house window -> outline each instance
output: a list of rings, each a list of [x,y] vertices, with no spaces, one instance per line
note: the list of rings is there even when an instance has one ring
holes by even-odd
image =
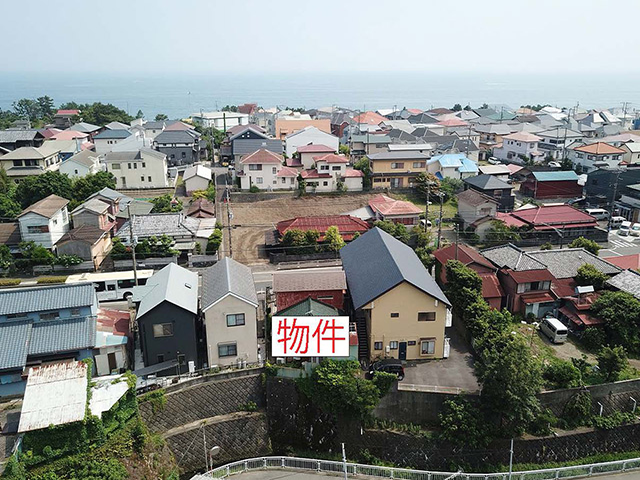
[[[392,312],[390,315],[391,318],[399,318],[399,313],[395,312]]]
[[[335,298],[331,295],[329,296],[319,296],[318,295],[317,300],[322,301],[332,300]]]
[[[341,169],[341,167],[339,166],[333,166],[332,169],[334,171],[340,171]]]
[[[80,314],[80,309],[78,308],[74,308],[72,309],[71,310],[71,316],[79,316]]]
[[[257,177],[256,179],[256,183],[258,184],[262,184],[263,182],[263,177]]]
[[[13,166],[20,167],[18,166],[22,166],[22,160],[13,160]]]
[[[173,336],[173,323],[164,323],[160,324],[153,324],[153,334],[155,338],[164,337],[168,337]]]
[[[374,342],[374,350],[382,350],[383,346],[383,342]]]
[[[78,170],[76,169],[74,169],[74,174],[77,175],[78,174]]]
[[[230,314],[226,316],[226,322],[228,327],[245,325],[245,316],[242,312],[241,314]]]
[[[408,341],[408,346],[415,346],[417,342],[415,340],[413,341]]]
[[[412,168],[422,168],[426,165],[422,162],[413,162]]]
[[[184,160],[186,157],[186,152],[182,151],[184,152],[181,152],[181,156]]]
[[[52,311],[54,312],[41,313],[40,316],[40,320],[46,321],[47,320],[55,320],[59,318],[60,316],[60,312],[58,311]]]
[[[393,350],[398,349],[398,341],[390,341],[389,344],[389,348]]]
[[[117,170],[121,169],[121,167],[119,163],[113,163],[111,167],[113,171],[114,170],[118,169]]]
[[[328,186],[328,181],[323,181],[323,186]]]
[[[151,182],[152,181],[152,177],[150,176],[148,176],[148,182]]]
[[[329,170],[329,165],[321,165],[320,168],[320,170]]]
[[[403,169],[404,167],[404,163],[402,162],[394,162],[392,163],[391,164],[391,169]]]
[[[146,168],[146,162],[142,162],[142,168]]]
[[[225,357],[236,356],[237,354],[237,344],[235,343],[230,343],[226,344],[222,344],[218,345],[218,356],[221,357]]]
[[[282,184],[286,184],[286,178],[282,178],[281,181]]]
[[[49,231],[48,225],[42,225],[40,226],[29,226],[27,227],[28,233],[34,234],[43,233],[48,233]]]
[[[433,355],[435,352],[435,339],[424,339],[420,341],[421,353],[421,355]]]
[[[139,178],[141,178],[141,182],[144,182],[144,178],[146,177],[142,176]]]
[[[128,163],[128,169],[132,169],[131,163]]]
[[[249,164],[249,170],[252,171],[261,171],[262,169],[262,165],[260,164]]]
[[[434,312],[419,312],[418,315],[418,321],[435,321],[436,319],[436,313]]]
[[[277,172],[277,167],[272,167],[272,174],[276,174]]]
[[[277,184],[277,179],[273,179],[272,183],[275,185]]]

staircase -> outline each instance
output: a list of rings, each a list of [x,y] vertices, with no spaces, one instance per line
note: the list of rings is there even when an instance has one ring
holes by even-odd
[[[365,361],[368,365],[369,359],[369,348],[367,330],[366,325],[366,321],[364,313],[360,310],[358,310],[355,315],[356,325],[356,329],[358,337],[358,358],[361,362]]]

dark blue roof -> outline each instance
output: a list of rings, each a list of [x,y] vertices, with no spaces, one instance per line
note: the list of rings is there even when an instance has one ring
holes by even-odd
[[[116,129],[112,130],[108,129],[93,137],[96,139],[123,139],[127,138],[132,135],[130,131],[122,129]]]
[[[358,309],[369,303],[396,286],[405,281],[450,306],[448,299],[411,248],[377,227],[371,230],[341,249],[340,253],[354,307]]]
[[[67,308],[74,308],[93,305],[96,297],[95,290],[91,283],[85,283],[81,284],[71,284],[43,287],[19,288],[0,290],[0,315],[8,315],[12,314],[56,310]]]

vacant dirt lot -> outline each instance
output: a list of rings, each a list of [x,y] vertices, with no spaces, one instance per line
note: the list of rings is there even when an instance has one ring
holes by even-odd
[[[280,221],[299,216],[324,215],[333,215],[345,213],[367,205],[369,199],[378,193],[364,193],[330,197],[326,196],[312,196],[297,198],[281,198],[250,203],[232,203],[233,218],[232,222],[233,228],[232,235],[233,257],[240,262],[247,264],[267,263],[268,259],[263,250],[265,232],[275,229],[275,225]]]

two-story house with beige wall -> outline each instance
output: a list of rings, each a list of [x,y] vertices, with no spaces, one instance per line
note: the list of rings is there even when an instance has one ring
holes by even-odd
[[[258,361],[257,324],[258,301],[252,273],[250,268],[237,262],[229,257],[225,258],[203,272],[203,280],[201,305],[206,333],[206,347],[209,366],[217,366],[236,365],[239,361],[253,363]]]
[[[20,180],[33,175],[39,175],[47,171],[57,171],[62,161],[60,150],[51,145],[44,144],[42,147],[34,147],[28,146],[22,147],[5,154],[0,157],[0,166],[6,171],[8,176],[14,180],[19,182]]]
[[[415,151],[387,151],[368,155],[372,174],[373,188],[404,188],[411,187],[415,179],[419,173],[423,173],[427,171],[427,162],[430,158],[427,154]]]
[[[340,253],[346,275],[348,288],[352,303],[352,310],[358,323],[365,322],[367,339],[360,338],[359,342],[366,342],[368,346],[368,360],[379,358],[395,358],[403,360],[434,359],[448,357],[448,341],[445,334],[445,328],[450,320],[450,302],[410,247],[378,228],[374,228],[341,249]]]
[[[50,195],[28,207],[18,216],[18,220],[20,227],[20,232],[22,241],[32,241],[46,248],[51,249],[64,234],[69,231],[69,217],[67,207],[69,200],[55,195]]]
[[[239,167],[237,166],[236,174],[240,179],[241,188],[245,190],[255,186],[262,190],[289,189],[295,188],[298,171],[294,168],[283,166],[284,161],[283,157],[264,148],[263,148],[241,158]]]
[[[95,227],[103,231],[109,231],[116,225],[115,216],[111,213],[109,204],[97,198],[90,198],[72,211],[71,213],[74,229],[84,225]]]
[[[172,182],[168,177],[168,167],[166,154],[144,147],[139,149],[131,151],[113,151],[108,153],[104,156],[104,160],[107,167],[107,171],[113,174],[116,178],[116,188],[121,189],[131,188],[140,189],[163,188],[171,186]]]

